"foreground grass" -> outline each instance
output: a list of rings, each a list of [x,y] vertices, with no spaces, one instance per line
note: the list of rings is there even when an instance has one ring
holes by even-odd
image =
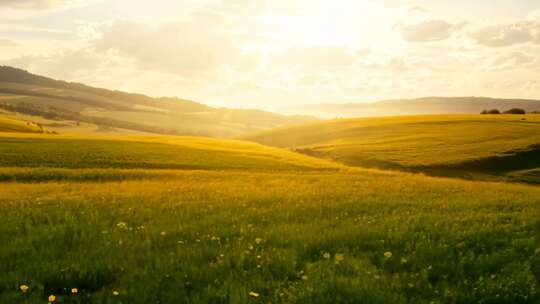
[[[0,303],[46,303],[48,295],[55,295],[58,303],[416,303],[539,303],[540,296],[540,188],[524,186],[437,179],[414,175],[361,170],[355,172],[327,173],[321,172],[301,173],[189,171],[162,171],[166,178],[159,178],[161,171],[149,172],[146,180],[94,182],[76,177],[90,172],[99,176],[112,170],[64,170],[61,183],[0,183]],[[38,169],[5,169],[3,174],[11,176]],[[128,170],[133,176],[146,175],[144,170]],[[29,285],[26,293],[20,290],[20,285]]]

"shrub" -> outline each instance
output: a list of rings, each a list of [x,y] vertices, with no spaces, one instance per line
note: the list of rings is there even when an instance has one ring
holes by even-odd
[[[504,114],[526,114],[526,111],[523,109],[517,108],[513,108],[509,110],[504,112]]]
[[[480,113],[483,114],[500,114],[500,111],[497,109],[492,109],[490,110],[484,110]]]

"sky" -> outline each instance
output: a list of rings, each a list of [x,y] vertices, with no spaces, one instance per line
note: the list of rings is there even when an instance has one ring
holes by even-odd
[[[290,0],[0,0],[0,64],[22,68],[36,74],[108,88],[148,94],[152,96],[175,96],[222,107],[258,108],[272,110],[311,104],[357,102],[428,96],[482,96],[516,98],[540,98],[540,1],[534,0]]]

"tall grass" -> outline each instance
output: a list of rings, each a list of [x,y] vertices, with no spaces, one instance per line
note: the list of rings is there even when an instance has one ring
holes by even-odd
[[[359,170],[347,173],[306,173],[182,171],[171,174],[167,179],[103,182],[68,180],[35,184],[0,183],[0,303],[44,303],[50,294],[60,303],[423,303],[538,303],[540,299],[540,188],[523,186],[438,179],[414,175]],[[20,290],[21,284],[30,286],[26,293]]]

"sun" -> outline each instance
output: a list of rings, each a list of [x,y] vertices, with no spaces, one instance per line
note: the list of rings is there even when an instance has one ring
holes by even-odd
[[[360,43],[361,39],[382,34],[382,28],[377,26],[378,20],[383,19],[392,14],[389,10],[371,1],[366,0],[350,1],[304,1],[298,9],[289,15],[275,15],[268,13],[259,18],[261,22],[267,26],[268,31],[265,35],[283,44],[292,45],[314,46],[321,45],[354,45]],[[363,37],[357,37],[357,28],[370,27],[370,32]]]

